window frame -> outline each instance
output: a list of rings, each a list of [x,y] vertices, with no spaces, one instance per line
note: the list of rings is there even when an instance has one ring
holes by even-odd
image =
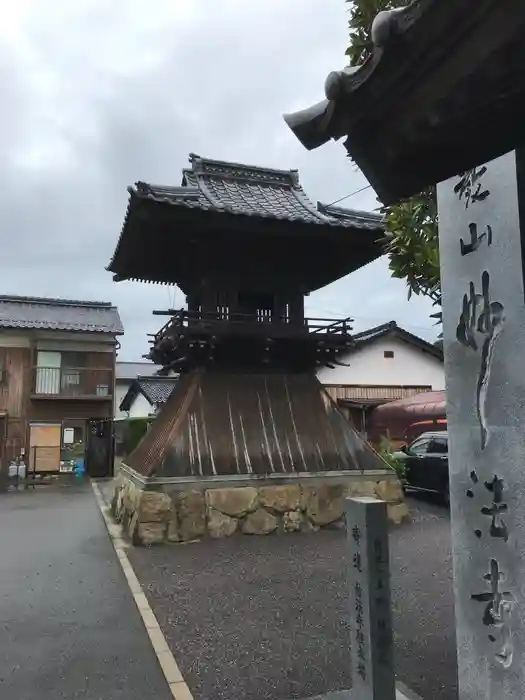
[[[414,456],[425,455],[429,454],[428,451],[428,447],[430,446],[432,438],[417,438],[412,444],[408,446],[408,454]],[[427,445],[427,449],[423,452],[414,451],[414,446],[417,447],[418,443]]]
[[[444,455],[448,455],[448,441],[447,437],[443,436],[434,436],[429,443],[431,447],[435,442],[444,444],[446,449],[442,453],[442,451],[429,450],[428,454],[441,456]]]

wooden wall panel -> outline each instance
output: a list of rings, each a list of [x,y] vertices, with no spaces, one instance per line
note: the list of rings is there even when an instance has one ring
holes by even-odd
[[[87,358],[86,367],[101,368],[105,368],[110,369],[113,367],[114,355],[112,352],[92,352],[87,354]]]
[[[29,459],[30,471],[36,470],[38,472],[55,472],[59,471],[60,461],[61,434],[61,425],[51,425],[39,426],[31,425],[30,430]]]
[[[67,419],[108,418],[112,416],[112,399],[102,400],[86,401],[82,400],[42,399],[33,399],[31,404],[28,416],[30,421],[41,421],[46,422],[61,421]]]
[[[18,418],[23,417],[27,395],[29,377],[30,351],[26,348],[0,348],[0,357],[4,370],[4,374],[3,381],[0,385],[0,410],[4,410],[8,412],[9,416],[13,418]]]

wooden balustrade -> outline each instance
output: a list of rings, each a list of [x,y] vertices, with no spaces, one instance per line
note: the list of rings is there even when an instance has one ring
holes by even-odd
[[[79,367],[45,367],[39,366],[33,368],[32,397],[69,398],[93,398],[104,399],[111,398],[113,391],[113,370],[107,368]]]

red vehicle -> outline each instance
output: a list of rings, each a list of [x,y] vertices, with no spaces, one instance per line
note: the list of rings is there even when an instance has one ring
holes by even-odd
[[[371,411],[368,423],[368,437],[370,442],[377,445],[385,436],[391,440],[395,449],[410,442],[422,432],[447,430],[445,391],[434,391],[432,392],[424,392],[402,399],[390,402],[377,407]]]

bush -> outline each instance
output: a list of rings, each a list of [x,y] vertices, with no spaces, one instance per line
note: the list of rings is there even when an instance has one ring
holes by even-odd
[[[152,421],[148,418],[134,418],[126,420],[123,432],[124,452],[125,456],[129,455],[137,446],[147,431]]]
[[[406,468],[404,461],[395,457],[391,441],[386,437],[382,437],[379,444],[378,452],[383,459],[395,470],[397,475],[401,482],[403,482],[405,478]]]

